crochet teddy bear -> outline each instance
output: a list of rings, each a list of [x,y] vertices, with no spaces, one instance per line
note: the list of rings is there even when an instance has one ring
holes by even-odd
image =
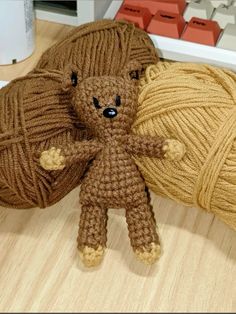
[[[126,218],[132,247],[138,259],[148,264],[153,264],[160,256],[160,242],[156,229],[156,225],[145,184],[131,154],[162,158],[168,158],[174,160],[180,160],[185,152],[185,146],[176,140],[131,134],[131,127],[136,115],[138,99],[138,81],[140,66],[134,60],[126,65],[120,76],[112,76],[90,77],[80,80],[77,69],[71,69],[67,72],[64,82],[64,87],[72,96],[72,104],[77,114],[86,127],[90,129],[93,135],[93,139],[69,144],[65,147],[53,147],[41,154],[40,163],[43,168],[49,170],[58,170],[83,160],[91,161],[90,166],[81,184],[80,194],[81,212],[78,237],[78,247],[81,259],[86,266],[96,266],[101,262],[105,250],[107,237],[106,233],[107,217],[107,208],[126,208]]]

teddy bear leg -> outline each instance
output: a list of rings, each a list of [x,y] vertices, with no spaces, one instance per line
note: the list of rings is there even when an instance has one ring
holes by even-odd
[[[157,229],[155,220],[151,205],[144,203],[136,207],[131,207],[126,209],[126,217],[129,233],[130,240],[134,251],[137,258],[144,263],[149,265],[155,263],[159,259],[161,252],[159,237],[157,233]]]
[[[107,228],[106,230],[107,222],[107,209],[104,208],[97,205],[81,205],[81,213],[79,227],[78,240],[78,248],[80,257],[82,261],[86,267],[91,267],[99,265],[102,261],[105,250],[107,238]]]

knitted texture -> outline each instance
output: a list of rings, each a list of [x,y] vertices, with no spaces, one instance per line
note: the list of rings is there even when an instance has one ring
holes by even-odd
[[[56,72],[39,71],[38,73],[31,74],[13,81],[1,90],[0,95],[0,127],[1,131],[0,138],[0,205],[2,206],[18,208],[45,207],[56,203],[70,191],[79,184],[81,175],[83,174],[86,163],[81,163],[67,168],[60,172],[48,172],[43,170],[38,164],[38,159],[40,152],[52,146],[59,146],[77,140],[87,138],[87,132],[81,128],[73,111],[68,105],[70,102],[70,97],[62,91],[62,76]]]
[[[37,68],[64,70],[68,63],[75,66],[80,70],[78,74],[80,78],[84,78],[92,76],[111,75],[119,75],[125,64],[132,60],[137,60],[141,65],[144,70],[148,65],[157,63],[158,57],[156,50],[149,37],[144,31],[137,28],[132,24],[127,22],[108,20],[101,20],[94,22],[85,24],[74,29],[62,40],[54,45],[45,52],[38,63]]]
[[[89,134],[85,131],[71,107],[71,97],[65,90],[66,82],[64,75],[65,68],[70,61],[75,66],[80,79],[89,75],[118,74],[128,59],[139,59],[143,69],[149,64],[157,62],[158,58],[155,49],[147,35],[142,31],[127,23],[104,20],[83,25],[74,29],[61,41],[44,53],[36,68],[27,76],[16,80],[0,91],[0,126],[1,130],[0,157],[0,205],[15,208],[45,207],[53,204],[58,201],[72,189],[79,184],[80,179],[86,168],[86,162],[80,162],[60,172],[47,172],[42,170],[35,161],[37,150],[40,152],[53,146],[63,146],[78,139],[90,139]],[[56,156],[56,150],[50,153]],[[89,150],[86,156],[89,160]],[[86,149],[91,149],[89,144]]]
[[[166,196],[190,206],[196,206],[217,215],[230,226],[236,230],[236,195],[235,191],[236,181],[236,144],[235,140],[236,134],[236,74],[228,70],[206,65],[183,63],[162,63],[148,67],[145,78],[141,81],[141,89],[139,97],[139,106],[137,116],[133,129],[136,134],[153,136],[157,134],[166,137],[170,137],[174,134],[179,141],[184,142],[188,150],[183,160],[177,163],[168,161],[164,163],[160,160],[141,157],[134,158],[138,165],[148,186],[159,195]]]
[[[72,94],[72,102],[75,110],[84,125],[89,129],[94,138],[90,141],[83,141],[56,148],[52,148],[42,153],[40,160],[41,166],[49,170],[51,165],[53,169],[69,166],[72,163],[94,158],[82,182],[80,191],[81,213],[78,241],[78,246],[82,260],[88,266],[93,266],[100,263],[106,244],[106,234],[107,212],[108,208],[125,208],[130,240],[137,257],[146,263],[154,263],[160,255],[160,245],[153,213],[150,204],[150,199],[146,191],[144,182],[130,154],[151,156],[159,158],[170,157],[181,159],[184,153],[184,148],[182,144],[176,141],[157,137],[135,136],[131,134],[131,126],[134,120],[137,108],[138,88],[137,82],[130,77],[133,71],[137,71],[142,68],[136,62],[131,62],[123,70],[122,76],[118,77],[111,76],[93,77],[78,81],[78,85],[67,90]],[[183,154],[178,154],[181,148]]]

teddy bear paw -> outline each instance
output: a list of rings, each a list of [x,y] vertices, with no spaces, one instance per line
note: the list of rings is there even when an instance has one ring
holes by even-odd
[[[61,155],[61,149],[57,149],[54,147],[53,147],[48,150],[41,153],[40,161],[40,165],[46,170],[60,170],[64,168],[65,166],[65,160],[64,156]]]
[[[175,160],[177,161],[181,160],[186,152],[186,148],[185,145],[177,140],[173,139],[170,139],[166,140],[163,146],[164,156],[164,158],[171,160]]]
[[[105,248],[100,245],[99,245],[97,249],[87,246],[83,247],[83,249],[79,249],[79,254],[81,259],[83,263],[86,267],[93,267],[97,266],[102,262],[105,251]]]
[[[147,247],[143,247],[136,250],[135,251],[135,252],[137,259],[144,263],[148,265],[154,264],[160,257],[161,253],[161,248],[159,244],[153,242]]]

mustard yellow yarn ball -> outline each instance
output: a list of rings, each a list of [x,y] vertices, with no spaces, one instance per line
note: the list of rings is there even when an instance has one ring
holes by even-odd
[[[136,157],[136,161],[149,187],[159,195],[166,196],[190,206],[196,206],[216,214],[225,222],[236,230],[236,102],[236,73],[226,70],[207,65],[184,63],[174,63],[162,62],[149,67],[140,85],[139,108],[137,118],[133,127],[134,133],[155,135],[178,139],[186,145],[187,152],[182,161],[172,161],[143,157]]]

